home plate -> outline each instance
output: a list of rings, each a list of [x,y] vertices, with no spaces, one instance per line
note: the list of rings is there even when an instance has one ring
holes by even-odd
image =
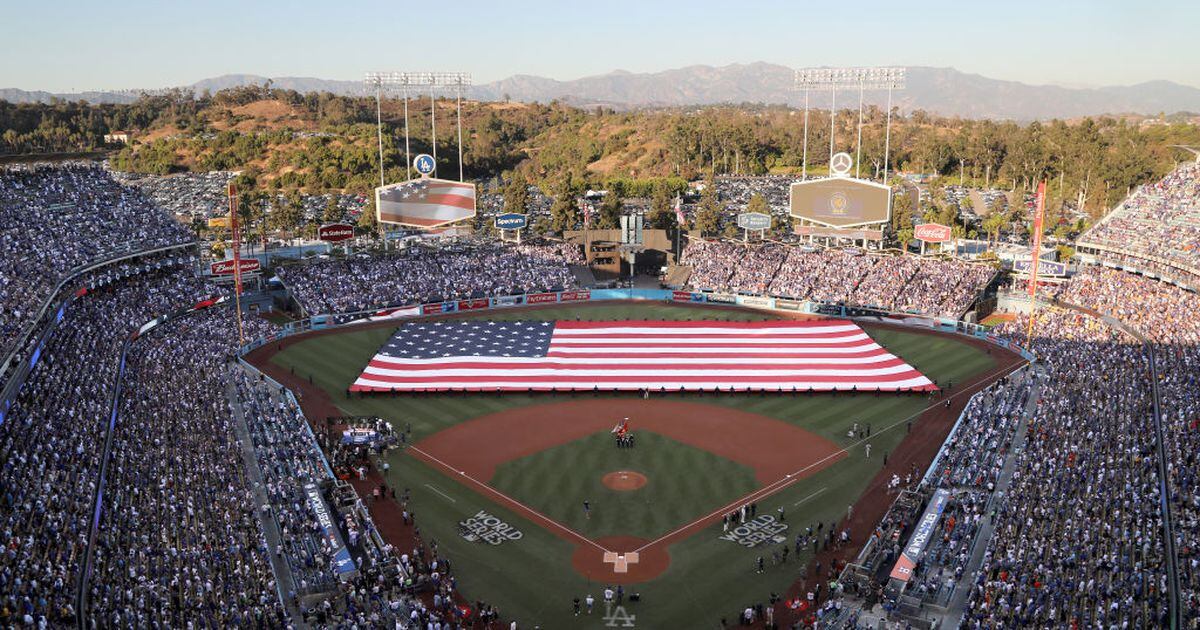
[[[614,573],[627,573],[629,564],[637,564],[639,557],[639,553],[635,551],[621,554],[607,550],[604,554],[604,562],[613,564],[613,569]]]

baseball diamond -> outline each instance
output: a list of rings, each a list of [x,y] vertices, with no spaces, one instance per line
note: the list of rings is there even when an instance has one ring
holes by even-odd
[[[252,352],[250,360],[275,378],[298,387],[311,414],[381,416],[405,433],[408,446],[386,458],[424,508],[414,518],[463,571],[460,586],[482,594],[518,619],[550,625],[576,621],[543,605],[548,593],[601,595],[606,585],[639,594],[638,624],[653,627],[690,620],[700,624],[724,600],[731,607],[757,589],[769,588],[783,595],[798,588],[796,568],[823,560],[831,551],[812,547],[805,532],[845,518],[850,505],[855,513],[845,527],[850,537],[866,536],[886,507],[891,474],[923,470],[970,394],[1020,365],[1020,357],[963,337],[881,323],[859,323],[873,341],[945,387],[943,392],[573,392],[347,393],[363,365],[397,330],[396,323],[382,322],[312,333]],[[625,302],[529,307],[515,311],[445,314],[425,321],[606,321],[628,319],[688,322],[781,321],[778,315],[736,308]],[[519,541],[481,547],[460,536],[458,525],[482,510],[522,532]],[[614,489],[610,484],[623,473],[639,475],[637,490]],[[697,607],[672,595],[683,588],[714,605]],[[634,438],[622,447],[621,433]]]

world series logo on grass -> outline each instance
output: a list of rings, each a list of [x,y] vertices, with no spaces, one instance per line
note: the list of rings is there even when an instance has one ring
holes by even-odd
[[[499,545],[506,541],[514,541],[519,540],[523,537],[523,533],[490,513],[481,510],[474,515],[459,523],[462,537],[469,542],[483,541],[493,545]]]
[[[778,544],[786,542],[786,537],[782,535],[788,528],[788,524],[776,520],[774,516],[768,515],[760,515],[747,522],[732,528],[719,537],[719,540],[731,541],[748,548],[752,548],[760,544],[768,542]]]

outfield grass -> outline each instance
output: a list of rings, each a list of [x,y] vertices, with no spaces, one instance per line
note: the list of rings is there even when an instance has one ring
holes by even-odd
[[[526,627],[604,627],[599,619],[572,618],[570,599],[590,593],[598,598],[604,585],[590,583],[570,567],[572,545],[399,450],[391,456],[393,481],[412,490],[413,506],[424,535],[435,539],[456,563],[460,587],[468,597],[486,599]],[[804,396],[761,394],[706,396],[671,394],[665,398],[732,407],[794,424],[846,447],[856,442],[846,435],[853,422],[872,424],[872,459],[865,459],[860,446],[835,464],[758,503],[760,512],[773,513],[781,506],[787,509],[790,539],[806,525],[839,520],[881,467],[883,456],[903,441],[906,423],[929,406],[926,396],[843,394]],[[671,567],[659,579],[637,586],[644,601],[629,609],[640,627],[714,627],[719,619],[773,592],[783,592],[809,554],[760,575],[753,572],[755,559],[770,549],[748,549],[719,539],[719,524],[670,547]],[[395,328],[382,328],[315,337],[292,345],[271,360],[324,388],[347,415],[378,415],[412,431],[416,440],[466,420],[498,411],[563,400],[522,394],[454,394],[413,397],[346,397],[345,390]],[[583,512],[564,492],[590,494],[587,483],[599,483],[598,470],[620,462],[603,460],[604,456],[625,457],[623,450],[585,448],[578,453],[550,451],[503,466],[531,466],[547,472],[522,475],[499,469],[494,483],[574,528]],[[867,329],[875,340],[942,385],[961,382],[996,365],[987,353],[951,338],[887,329]],[[653,319],[766,320],[767,314],[647,302],[558,307],[532,310],[491,311],[477,315],[482,319]],[[457,522],[484,508],[522,530],[524,539],[498,546],[470,544],[457,535]],[[652,484],[662,476],[719,477],[730,493],[740,486],[739,472],[708,473],[714,463],[682,458],[653,473]],[[679,504],[653,508],[679,525],[690,520],[684,512],[708,512],[681,499]],[[632,395],[612,393],[580,394],[580,398],[611,399],[615,409]],[[610,530],[601,528],[601,504],[595,506],[595,536],[608,535]],[[604,506],[604,518],[635,505]],[[686,493],[724,493],[727,489],[696,487]],[[647,517],[646,532],[660,526]],[[573,463],[577,457],[594,457],[598,460]],[[632,535],[640,534],[626,529],[610,531]],[[714,496],[710,506],[726,502]]]
[[[625,535],[651,540],[753,491],[758,486],[751,468],[649,431],[636,431],[636,448],[617,448],[610,433],[605,431],[502,464],[488,484],[543,514],[591,538]],[[632,491],[616,491],[603,486],[603,474],[621,470],[640,472],[648,478],[647,485]],[[585,515],[581,506],[586,499],[591,505],[590,515]]]

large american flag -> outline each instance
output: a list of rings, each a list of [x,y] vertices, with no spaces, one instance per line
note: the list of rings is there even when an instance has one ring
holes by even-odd
[[[426,178],[401,183],[378,189],[378,217],[379,221],[424,227],[433,227],[475,216],[476,207],[476,193],[474,184]]]
[[[857,324],[842,320],[749,322],[583,321],[472,321],[407,323],[379,350],[352,386],[351,391],[477,390],[482,391],[570,390],[704,390],[805,391],[809,390],[922,391],[937,389],[927,377],[877,344]]]

